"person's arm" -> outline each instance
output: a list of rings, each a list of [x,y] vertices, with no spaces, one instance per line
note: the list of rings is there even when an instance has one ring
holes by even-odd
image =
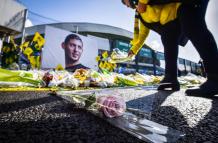
[[[134,35],[132,41],[131,40],[130,44],[133,45],[138,41],[139,33],[139,21],[140,21],[138,16],[138,12],[135,13],[134,27]]]
[[[134,39],[132,43],[132,46],[130,50],[129,54],[130,56],[132,51],[132,54],[136,55],[142,47],[144,43],[144,42],[147,37],[149,33],[149,29],[148,28],[144,26],[142,22],[140,22],[140,26],[139,33],[137,37],[137,40]]]

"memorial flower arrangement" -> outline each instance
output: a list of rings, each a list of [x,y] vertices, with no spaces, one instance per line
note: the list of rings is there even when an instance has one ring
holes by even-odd
[[[76,105],[76,107],[83,108],[96,113],[104,116],[110,118],[121,116],[125,113],[126,109],[126,104],[122,96],[118,95],[109,95],[111,94],[105,95],[96,95],[95,93],[85,94],[69,94],[65,92],[59,92],[56,94],[60,94],[62,96],[60,97],[66,98]]]

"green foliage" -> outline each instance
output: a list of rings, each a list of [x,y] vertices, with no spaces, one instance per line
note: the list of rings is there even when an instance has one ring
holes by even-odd
[[[93,94],[89,96],[88,97],[85,101],[85,107],[87,108],[91,106],[92,104],[96,102],[96,96],[97,95]]]

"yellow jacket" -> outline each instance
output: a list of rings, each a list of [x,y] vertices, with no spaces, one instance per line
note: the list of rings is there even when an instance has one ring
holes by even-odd
[[[163,25],[171,21],[176,19],[177,15],[177,11],[181,3],[169,3],[171,4],[155,5],[147,5],[146,10],[145,12],[140,14],[143,20],[148,23],[153,23],[158,22]],[[136,55],[143,45],[145,40],[149,33],[149,29],[143,25],[143,23],[137,18],[135,18],[134,33],[134,37],[132,41],[131,40],[132,47],[131,49],[135,55]],[[148,0],[139,0],[140,3],[146,4],[150,1]]]

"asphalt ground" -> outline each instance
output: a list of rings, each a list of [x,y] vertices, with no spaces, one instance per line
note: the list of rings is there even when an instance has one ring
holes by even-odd
[[[86,111],[85,110],[76,108],[73,104],[56,96],[52,96],[47,92],[37,91],[39,92],[0,92],[0,143],[9,142],[38,142],[85,142],[95,143],[99,142],[110,143],[117,142],[134,143],[142,141],[119,129],[110,125],[110,124]],[[154,96],[153,100],[151,121],[153,121],[180,131],[186,134],[186,136],[178,141],[182,143],[188,142],[192,143],[197,142],[204,142],[208,143],[213,142],[217,142],[218,138],[218,100],[198,97],[188,97],[184,95],[184,90],[181,91],[172,93],[173,92],[162,92],[154,91],[154,93],[148,92],[149,96]],[[131,94],[128,90],[128,94],[134,95],[134,91]],[[147,92],[144,88],[141,92]],[[136,99],[133,103],[137,103]]]

